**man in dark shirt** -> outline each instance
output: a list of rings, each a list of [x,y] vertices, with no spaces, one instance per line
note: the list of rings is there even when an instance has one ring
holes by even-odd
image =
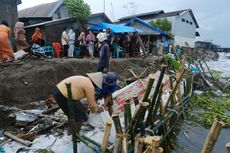
[[[107,37],[105,33],[102,32],[97,35],[99,50],[99,59],[98,72],[100,72],[104,73],[108,72],[109,64],[110,54],[110,50],[109,46],[106,42]]]
[[[110,48],[110,51],[112,54],[113,50],[113,45],[115,37],[114,33],[113,33],[111,28],[110,27],[106,29],[107,37],[107,42]]]

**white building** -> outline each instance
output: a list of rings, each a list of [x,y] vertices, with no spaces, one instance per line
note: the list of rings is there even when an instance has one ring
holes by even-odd
[[[188,46],[193,47],[195,46],[196,36],[199,36],[199,33],[195,30],[200,27],[199,26],[191,9],[185,9],[187,10],[182,10],[171,12],[167,12],[166,14],[163,10],[152,12],[141,14],[135,15],[135,17],[137,17],[148,22],[152,20],[154,20],[166,18],[172,23],[172,28],[171,32],[174,36],[174,45],[185,46],[190,45]],[[128,20],[133,17],[130,16],[128,17],[124,17],[118,20],[122,23],[128,21]]]

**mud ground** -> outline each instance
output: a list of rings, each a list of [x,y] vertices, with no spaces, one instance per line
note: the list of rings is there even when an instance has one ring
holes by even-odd
[[[65,78],[74,75],[84,75],[89,72],[96,72],[98,60],[82,59],[28,59],[26,60],[20,61],[17,63],[0,64],[0,104],[9,106],[14,105],[19,107],[34,101],[45,100],[51,92],[53,87],[59,82]],[[150,71],[154,72],[158,69],[157,64],[159,63],[157,58],[150,58],[146,59],[138,58],[131,58],[129,59],[111,59],[110,67],[110,71],[113,71],[117,73],[120,80],[123,80],[132,77],[132,76],[128,69],[132,69],[138,76],[148,67],[152,67]]]

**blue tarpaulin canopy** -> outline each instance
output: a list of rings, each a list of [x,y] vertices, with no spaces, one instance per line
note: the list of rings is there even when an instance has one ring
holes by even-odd
[[[131,32],[140,32],[142,31],[136,28],[130,27],[131,26],[118,25],[106,23],[99,23],[101,24],[91,26],[90,28],[89,26],[89,29],[95,31],[106,30],[107,28],[111,28],[114,33],[118,33]]]

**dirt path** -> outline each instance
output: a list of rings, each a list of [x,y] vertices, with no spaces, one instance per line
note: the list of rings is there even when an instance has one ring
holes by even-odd
[[[27,60],[21,61],[15,64],[12,63],[8,64],[0,64],[0,104],[7,105],[16,105],[25,104],[29,102],[45,99],[51,92],[53,87],[60,81],[65,78],[74,75],[84,75],[88,72],[95,72],[97,69],[97,59],[93,60],[87,59],[46,59],[44,60]],[[115,71],[118,75],[118,77],[128,78],[132,76],[130,72],[126,69],[132,69],[135,73],[140,74],[147,67],[149,67],[149,63],[153,63],[156,59],[153,58],[149,59],[143,59],[139,58],[137,59],[112,59],[110,66],[110,71]]]

